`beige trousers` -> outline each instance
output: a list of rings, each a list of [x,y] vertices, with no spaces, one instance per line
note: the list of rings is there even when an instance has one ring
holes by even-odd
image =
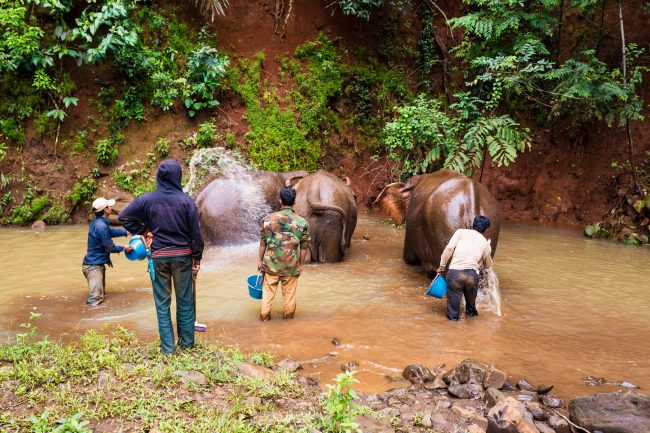
[[[263,290],[262,303],[260,315],[262,321],[271,319],[271,309],[278,287],[281,286],[283,302],[283,319],[292,319],[296,308],[296,292],[298,276],[288,276],[270,275],[266,272],[263,283]]]

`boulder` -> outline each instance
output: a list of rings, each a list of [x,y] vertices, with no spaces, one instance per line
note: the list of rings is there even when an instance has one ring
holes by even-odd
[[[531,385],[527,380],[522,378],[517,384],[517,388],[524,391],[535,392],[536,392],[536,388]]]
[[[278,367],[283,370],[285,370],[291,373],[294,373],[301,369],[302,369],[302,367],[300,363],[296,361],[289,359],[283,359],[278,363]]]
[[[260,366],[246,362],[242,362],[237,368],[237,372],[239,376],[252,378],[256,378],[267,379],[273,376],[273,373],[270,369]]]
[[[31,226],[31,228],[38,231],[43,230],[47,227],[47,225],[44,221],[40,220],[36,220]]]
[[[434,401],[435,404],[441,409],[448,409],[452,405],[451,401],[447,398],[445,396]]]
[[[564,401],[559,398],[553,394],[545,394],[541,396],[541,400],[543,404],[547,407],[554,408],[560,408],[564,406]]]
[[[407,380],[412,383],[421,383],[433,381],[435,377],[428,368],[421,365],[408,365],[403,371],[402,376]]]
[[[536,387],[536,392],[539,394],[546,394],[551,391],[554,387],[553,385],[552,385],[541,384]]]
[[[548,414],[545,412],[543,406],[536,402],[530,402],[525,404],[525,405],[528,410],[532,415],[534,420],[539,421],[546,421],[548,418]]]
[[[429,420],[430,420],[432,427],[434,427],[438,429],[443,429],[448,426],[448,422],[444,416],[440,413],[439,412],[431,414],[430,415]]]
[[[181,383],[186,384],[192,383],[195,385],[207,385],[208,381],[206,376],[202,373],[198,371],[190,370],[175,370],[172,374],[172,376],[176,376],[180,378]]]
[[[441,376],[437,376],[433,381],[429,382],[424,385],[426,389],[430,390],[441,389],[446,389],[448,386],[444,381]]]
[[[452,395],[458,398],[463,399],[468,399],[472,398],[481,394],[483,390],[482,385],[471,383],[465,383],[461,384],[454,382],[448,387],[447,391]]]
[[[571,421],[591,431],[600,431],[604,433],[631,433],[650,432],[650,397],[630,391],[621,391],[616,393],[603,393],[575,398],[569,402],[569,412]]]
[[[506,376],[505,372],[497,369],[493,366],[490,366],[485,375],[485,378],[483,384],[485,388],[495,388],[499,389],[505,384],[506,380]]]
[[[497,402],[506,399],[506,395],[497,389],[495,388],[488,388],[484,395],[484,401],[487,407],[491,408],[495,406]]]
[[[478,416],[477,412],[472,408],[470,407],[465,407],[455,405],[451,407],[451,411],[457,415],[461,418],[466,419],[472,419]]]
[[[466,383],[483,384],[485,381],[486,374],[491,365],[472,359],[466,359],[455,369],[458,382],[462,384]]]
[[[488,421],[487,433],[540,433],[535,425],[532,416],[521,403],[510,397],[498,402],[489,412],[487,417]]]
[[[561,417],[557,415],[551,415],[548,421],[548,425],[557,433],[572,433],[571,428],[566,420]]]

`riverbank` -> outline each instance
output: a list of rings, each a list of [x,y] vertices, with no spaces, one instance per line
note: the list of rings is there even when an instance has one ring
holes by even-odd
[[[469,359],[447,372],[442,366],[432,369],[416,365],[406,367],[402,375],[413,385],[380,393],[355,393],[354,365],[346,365],[345,371],[329,384],[297,375],[301,364],[290,360],[275,362],[268,353],[244,353],[236,349],[207,343],[168,357],[161,355],[154,343],[147,344],[122,327],[86,331],[76,343],[65,345],[35,336],[37,331],[29,324],[11,343],[0,346],[0,429],[4,432],[175,432],[345,432],[358,428],[365,432],[422,432],[469,433],[500,432],[569,433],[571,424],[565,403],[553,395],[551,386],[541,385],[534,387],[523,380],[514,386],[506,380],[506,374],[493,366]],[[637,396],[643,404],[650,404],[648,397]],[[626,422],[634,421],[628,410]],[[617,401],[626,402],[623,394]]]

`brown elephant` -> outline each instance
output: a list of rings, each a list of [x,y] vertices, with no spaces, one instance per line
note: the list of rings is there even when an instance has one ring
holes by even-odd
[[[293,186],[296,190],[297,194],[294,208],[297,213],[308,220],[311,238],[307,261],[338,262],[343,260],[346,250],[351,244],[351,238],[357,224],[357,211],[355,199],[348,180],[347,183],[327,171],[321,170],[304,177],[294,177],[287,182],[287,186]]]
[[[410,178],[406,183],[393,183],[386,186],[375,201],[398,224],[405,223],[405,237],[403,253],[404,262],[411,265],[422,265],[429,276],[433,276],[438,266],[443,251],[455,231],[460,228],[471,228],[474,217],[478,215],[488,216],[492,224],[485,235],[491,241],[492,255],[495,253],[500,229],[500,211],[497,201],[485,186],[466,176],[450,170],[441,170],[431,174],[424,174]]]
[[[249,243],[259,240],[259,220],[270,212],[279,210],[281,206],[279,195],[280,190],[290,178],[297,176],[307,176],[308,172],[298,171],[283,173],[268,171],[256,170],[241,173],[235,177],[215,179],[204,188],[195,199],[199,213],[202,235],[206,243],[221,245],[232,245]]]

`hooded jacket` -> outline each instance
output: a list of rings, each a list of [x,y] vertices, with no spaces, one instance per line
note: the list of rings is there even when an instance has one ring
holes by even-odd
[[[155,191],[146,193],[136,199],[124,210],[120,214],[118,218],[121,224],[131,233],[142,234],[149,230],[153,235],[152,253],[162,249],[175,249],[190,248],[193,259],[201,259],[204,246],[200,231],[198,213],[196,206],[192,198],[183,192],[181,186],[182,168],[177,160],[165,160],[159,166],[156,179],[157,187]]]

